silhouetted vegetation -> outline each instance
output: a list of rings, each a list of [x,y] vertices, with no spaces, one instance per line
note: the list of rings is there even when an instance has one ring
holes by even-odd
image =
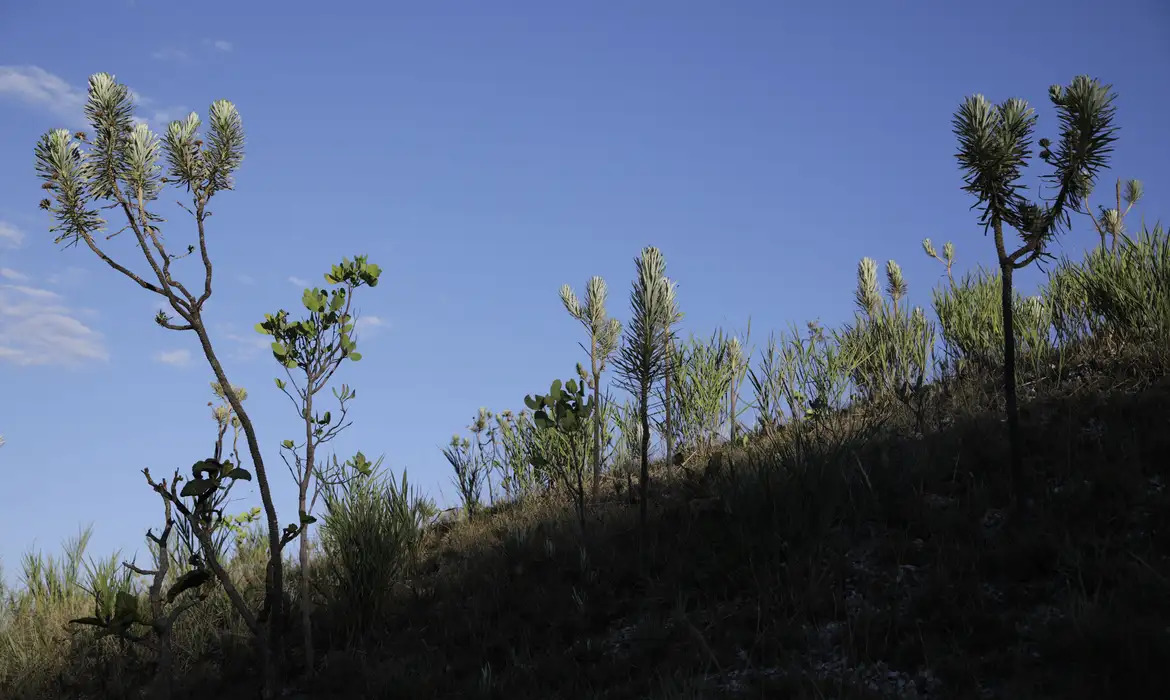
[[[272,498],[238,517],[223,513],[225,495],[240,478],[267,482],[241,388],[228,383],[203,330],[202,304],[212,291],[202,208],[241,160],[243,135],[234,106],[215,102],[207,145],[195,137],[196,117],[173,123],[163,141],[129,121],[129,92],[106,75],[89,81],[94,140],[53,131],[38,146],[38,170],[56,201],[45,200],[66,240],[80,243],[142,287],[165,297],[181,320],[159,316],[161,326],[198,333],[215,374],[217,453],[167,480],[145,479],[162,505],[162,527],[149,531],[153,564],[87,558],[85,531],[58,558],[30,552],[21,563],[21,587],[0,592],[0,697],[274,697],[287,688],[302,697],[643,698],[647,697],[1036,698],[1160,697],[1170,695],[1170,458],[1170,236],[1158,225],[1130,237],[1121,221],[1142,193],[1139,181],[1117,189],[1117,208],[1090,214],[1101,244],[1080,259],[1060,258],[1033,297],[1012,289],[1010,272],[1044,255],[1070,211],[1083,211],[1112,138],[1109,88],[1082,77],[1050,93],[1062,116],[1060,141],[1040,154],[1057,172],[1057,202],[1021,200],[1014,184],[1027,153],[1032,117],[1023,102],[968,99],[955,117],[963,164],[996,237],[1000,269],[959,271],[956,245],[922,247],[947,268],[927,310],[907,303],[909,282],[896,262],[859,261],[854,319],[835,330],[813,321],[770,335],[761,349],[730,331],[676,338],[681,314],[661,249],[645,247],[636,261],[627,322],[607,316],[605,282],[592,277],[582,304],[566,285],[561,302],[589,333],[589,367],[525,401],[521,411],[479,409],[469,427],[442,450],[459,488],[461,508],[443,513],[411,484],[363,456],[323,459],[315,450],[344,426],[350,387],[336,391],[341,416],[314,411],[313,399],[345,359],[356,360],[350,302],[355,287],[376,284],[380,270],[359,256],[331,269],[328,290],[305,290],[306,320],[291,323],[283,311],[261,322],[277,361],[304,378],[290,395],[305,424],[304,442],[282,442],[299,489],[298,520],[280,531]],[[162,185],[161,152],[173,178],[192,190],[206,287],[196,295],[174,279],[149,207]],[[109,200],[126,215],[155,278],[140,277],[106,257],[92,200]],[[1009,255],[1001,240],[1004,223],[1022,232],[1024,247]],[[613,386],[626,392],[621,402],[601,385],[609,361]],[[296,540],[299,556],[286,560],[283,548]]]

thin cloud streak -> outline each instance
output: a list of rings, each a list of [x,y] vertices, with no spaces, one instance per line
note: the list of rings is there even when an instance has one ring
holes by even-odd
[[[77,312],[66,305],[60,295],[52,291],[18,284],[2,284],[0,288],[0,361],[22,366],[77,366],[97,361],[103,362],[109,359],[102,335],[75,317]]]
[[[190,364],[191,360],[191,354],[189,350],[183,349],[178,349],[167,351],[161,351],[155,354],[154,358],[157,362],[177,367],[184,367]]]
[[[79,88],[60,77],[38,66],[0,66],[0,98],[7,98],[43,109],[64,120],[71,128],[84,129],[90,127],[84,115],[84,106],[87,100],[87,84]],[[176,106],[158,107],[153,99],[132,91],[132,97],[139,111],[148,110],[147,115],[135,114],[135,121],[145,123],[158,132],[163,131],[169,122],[190,113],[185,108]]]
[[[21,246],[25,239],[25,234],[13,224],[4,221],[0,221],[0,247],[13,248],[17,248]]]

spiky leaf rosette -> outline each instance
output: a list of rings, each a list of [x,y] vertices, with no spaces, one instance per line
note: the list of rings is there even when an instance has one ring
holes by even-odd
[[[83,133],[73,134],[62,128],[42,135],[35,149],[37,174],[56,201],[43,199],[40,207],[53,213],[58,242],[76,243],[103,229],[106,223],[93,204],[107,200],[122,206],[137,224],[145,228],[159,219],[143,208],[146,203],[156,200],[168,179],[180,183],[205,203],[216,191],[232,188],[232,175],[243,160],[244,135],[240,116],[233,103],[222,99],[211,104],[206,147],[197,133],[199,118],[193,113],[183,120],[171,122],[162,140],[144,123],[135,119],[133,92],[106,72],[90,76],[84,113],[93,132],[92,140]],[[164,179],[163,158],[167,165]]]
[[[674,284],[666,277],[664,257],[659,249],[652,246],[644,249],[639,258],[635,259],[636,277],[631,293],[631,318],[626,328],[625,339],[615,362],[621,386],[636,394],[645,391],[662,375],[666,368],[670,322],[678,315]]]
[[[1077,76],[1068,87],[1053,85],[1048,95],[1056,108],[1061,133],[1055,146],[1047,139],[1040,139],[1041,156],[1054,170],[1043,179],[1057,188],[1056,196],[1041,205],[1028,200],[1019,193],[1025,187],[1019,183],[1023,168],[1030,158],[1036,115],[1023,99],[1011,98],[997,106],[979,94],[967,98],[954,116],[952,124],[960,146],[957,159],[964,172],[964,189],[977,197],[981,213],[981,222],[986,228],[1000,221],[1014,227],[1024,239],[1025,246],[1001,261],[1020,268],[1043,254],[1045,244],[1068,224],[1068,211],[1077,210],[1092,188],[1096,176],[1105,165],[1116,137],[1114,96],[1110,87],[1086,76]]]
[[[619,321],[608,317],[605,309],[608,293],[608,288],[603,278],[595,276],[588,280],[583,304],[569,285],[563,285],[560,290],[560,297],[567,312],[581,323],[597,344],[599,368],[603,370],[607,360],[617,348],[621,332],[621,325]]]

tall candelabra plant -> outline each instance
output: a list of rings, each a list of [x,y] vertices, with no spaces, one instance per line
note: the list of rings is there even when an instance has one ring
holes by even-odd
[[[90,76],[84,112],[93,136],[60,128],[45,133],[36,145],[36,171],[50,197],[40,201],[40,207],[53,215],[57,243],[81,244],[112,269],[140,287],[163,298],[178,320],[161,310],[154,320],[165,329],[192,332],[198,339],[204,355],[241,424],[254,469],[264,511],[268,542],[265,605],[272,613],[262,627],[252,626],[261,660],[264,698],[275,697],[281,690],[280,654],[283,610],[282,536],[258,437],[216,354],[205,322],[204,307],[212,294],[213,272],[207,237],[208,206],[215,195],[233,188],[233,176],[244,159],[244,134],[239,113],[231,102],[219,99],[210,106],[208,134],[199,136],[200,119],[196,113],[170,123],[162,140],[144,123],[133,121],[134,105],[130,89],[105,72]],[[168,250],[162,234],[156,202],[169,182],[181,187],[189,197],[187,209],[196,223],[196,242],[177,255]],[[126,230],[132,234],[135,251],[143,257],[148,271],[141,274],[110,254],[108,241]],[[189,287],[177,278],[176,262],[197,251],[202,268],[201,284]],[[100,211],[113,209],[125,217],[125,225],[109,236],[100,235],[107,225]],[[245,620],[253,615],[240,598],[231,601]]]
[[[621,332],[621,322],[607,316],[605,305],[608,291],[605,281],[599,276],[589,278],[583,304],[578,298],[569,285],[562,285],[560,292],[561,300],[569,314],[583,325],[589,335],[589,348],[582,347],[590,357],[590,374],[588,378],[588,388],[592,390],[593,405],[599,405],[601,376],[609,359],[617,349]],[[596,411],[593,415],[593,464],[592,499],[597,500],[602,468],[602,414]]]
[[[1078,76],[1066,87],[1052,85],[1048,97],[1056,109],[1061,129],[1056,145],[1045,138],[1039,139],[1040,156],[1054,171],[1044,179],[1055,187],[1056,195],[1038,204],[1024,197],[1019,179],[1032,154],[1032,137],[1036,122],[1035,113],[1022,98],[1011,98],[996,106],[980,93],[967,98],[953,117],[953,129],[959,143],[958,162],[965,173],[963,189],[975,196],[981,210],[980,223],[993,233],[1002,282],[1004,385],[1011,450],[1011,472],[1014,485],[1023,477],[1015,371],[1015,341],[1013,329],[1013,272],[1049,255],[1046,246],[1069,223],[1069,212],[1079,210],[1099,171],[1104,168],[1116,137],[1114,96],[1111,87],[1087,76]],[[1017,230],[1023,242],[1014,252],[1008,250],[1004,232],[1005,225]]]

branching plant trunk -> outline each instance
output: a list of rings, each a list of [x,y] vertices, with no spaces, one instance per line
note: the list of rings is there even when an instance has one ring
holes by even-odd
[[[581,536],[583,542],[587,535],[587,528],[584,493],[585,493],[585,487],[583,482],[585,469],[588,462],[588,456],[589,450],[587,438],[581,440],[582,448],[579,466],[576,470],[577,482],[577,495],[576,502]],[[596,498],[597,484],[596,479],[593,486],[594,498]]]
[[[1013,500],[1022,480],[1022,457],[1021,450],[1016,375],[1013,294],[1013,278],[1014,266],[1005,249],[1003,237],[1002,222],[997,219],[993,224],[997,249],[999,254],[1002,279],[1002,295],[1001,299],[1004,334],[1003,351],[1004,355],[1003,382],[1009,437],[1011,485]]]
[[[1039,139],[1039,157],[1054,169],[1045,179],[1056,186],[1056,195],[1037,204],[1021,196],[1019,178],[1032,153],[1032,136],[1036,121],[1035,111],[1022,99],[1012,98],[996,106],[982,95],[969,95],[955,114],[951,124],[959,142],[958,163],[965,172],[963,189],[976,196],[982,209],[981,224],[993,231],[1002,280],[1002,306],[1004,338],[1004,388],[1011,455],[1012,501],[1014,505],[1023,472],[1016,388],[1012,273],[1046,255],[1046,244],[1068,224],[1069,211],[1080,211],[1092,188],[1097,173],[1106,166],[1116,136],[1114,99],[1110,86],[1084,75],[1075,77],[1069,86],[1051,85],[1048,95],[1058,114],[1062,131],[1055,143],[1046,138]],[[1022,237],[1023,246],[1008,254],[1003,235],[1004,223],[1014,227]],[[1109,217],[1116,226],[1109,227],[1120,232],[1121,204],[1118,188],[1118,209]],[[1140,197],[1140,185],[1134,184],[1128,200],[1131,204]],[[1104,246],[1104,226],[1097,226]]]
[[[300,565],[299,591],[301,614],[303,652],[305,668],[304,672],[307,677],[312,677],[315,664],[315,654],[312,630],[312,592],[310,546],[308,531],[309,524],[302,521],[302,530],[298,544],[298,554]],[[313,395],[308,393],[305,400],[306,419],[305,424],[306,439],[305,456],[305,472],[298,485],[298,513],[305,514],[309,513],[308,493],[316,457],[316,446],[313,433],[312,414]]]
[[[280,653],[282,646],[282,626],[284,618],[283,597],[283,565],[280,529],[262,454],[254,427],[215,353],[200,314],[196,311],[189,320],[199,339],[206,358],[244,432],[261,496],[267,528],[269,554],[266,570],[266,584],[264,608],[267,612],[267,636],[266,640],[250,610],[218,562],[208,561],[218,579],[226,583],[225,589],[237,610],[245,619],[252,618],[249,628],[258,638],[264,676],[265,698],[274,698],[281,687]],[[200,544],[206,549],[213,546],[209,535],[198,533]],[[207,278],[211,277],[211,266],[207,262]]]
[[[639,534],[640,550],[645,562],[647,517],[648,513],[650,444],[649,405],[650,387],[648,383],[642,386],[639,395],[640,418],[642,430],[641,438],[639,500]]]
[[[668,467],[674,465],[674,435],[672,425],[672,392],[671,382],[674,366],[674,348],[669,334],[666,339],[664,385],[664,425],[666,452],[666,463]]]
[[[587,283],[584,303],[579,300],[569,285],[562,285],[560,292],[561,300],[568,313],[584,326],[589,335],[590,376],[593,393],[592,399],[594,406],[600,407],[601,376],[608,360],[616,350],[620,340],[621,324],[615,319],[608,318],[605,307],[608,292],[607,286],[601,277],[593,276]],[[597,501],[600,486],[602,465],[602,413],[598,410],[594,417],[591,500]],[[586,379],[582,370],[581,379]]]
[[[346,259],[339,265],[334,265],[325,278],[329,283],[341,285],[330,292],[316,288],[303,291],[302,303],[310,315],[307,321],[290,323],[286,311],[266,315],[256,330],[274,338],[273,355],[286,371],[288,382],[277,378],[276,385],[298,409],[304,426],[303,454],[297,454],[298,445],[292,440],[282,441],[282,456],[298,487],[298,520],[283,537],[298,537],[299,589],[304,675],[311,678],[315,665],[312,625],[313,602],[311,549],[307,531],[315,519],[311,514],[322,488],[322,475],[318,473],[316,454],[318,448],[346,428],[347,402],[357,394],[344,385],[334,393],[340,404],[340,416],[335,422],[329,410],[319,417],[314,411],[316,394],[325,388],[344,359],[361,360],[361,355],[355,351],[356,344],[350,336],[355,320],[351,313],[354,289],[363,285],[376,286],[381,269],[357,255],[353,261]],[[294,368],[303,373],[302,386],[292,374]]]
[[[602,467],[602,422],[605,418],[600,408],[600,384],[601,372],[598,363],[596,338],[591,347],[591,374],[593,387],[593,403],[596,408],[593,417],[593,452],[592,469],[593,477],[591,493],[591,498],[594,502],[598,501]]]

